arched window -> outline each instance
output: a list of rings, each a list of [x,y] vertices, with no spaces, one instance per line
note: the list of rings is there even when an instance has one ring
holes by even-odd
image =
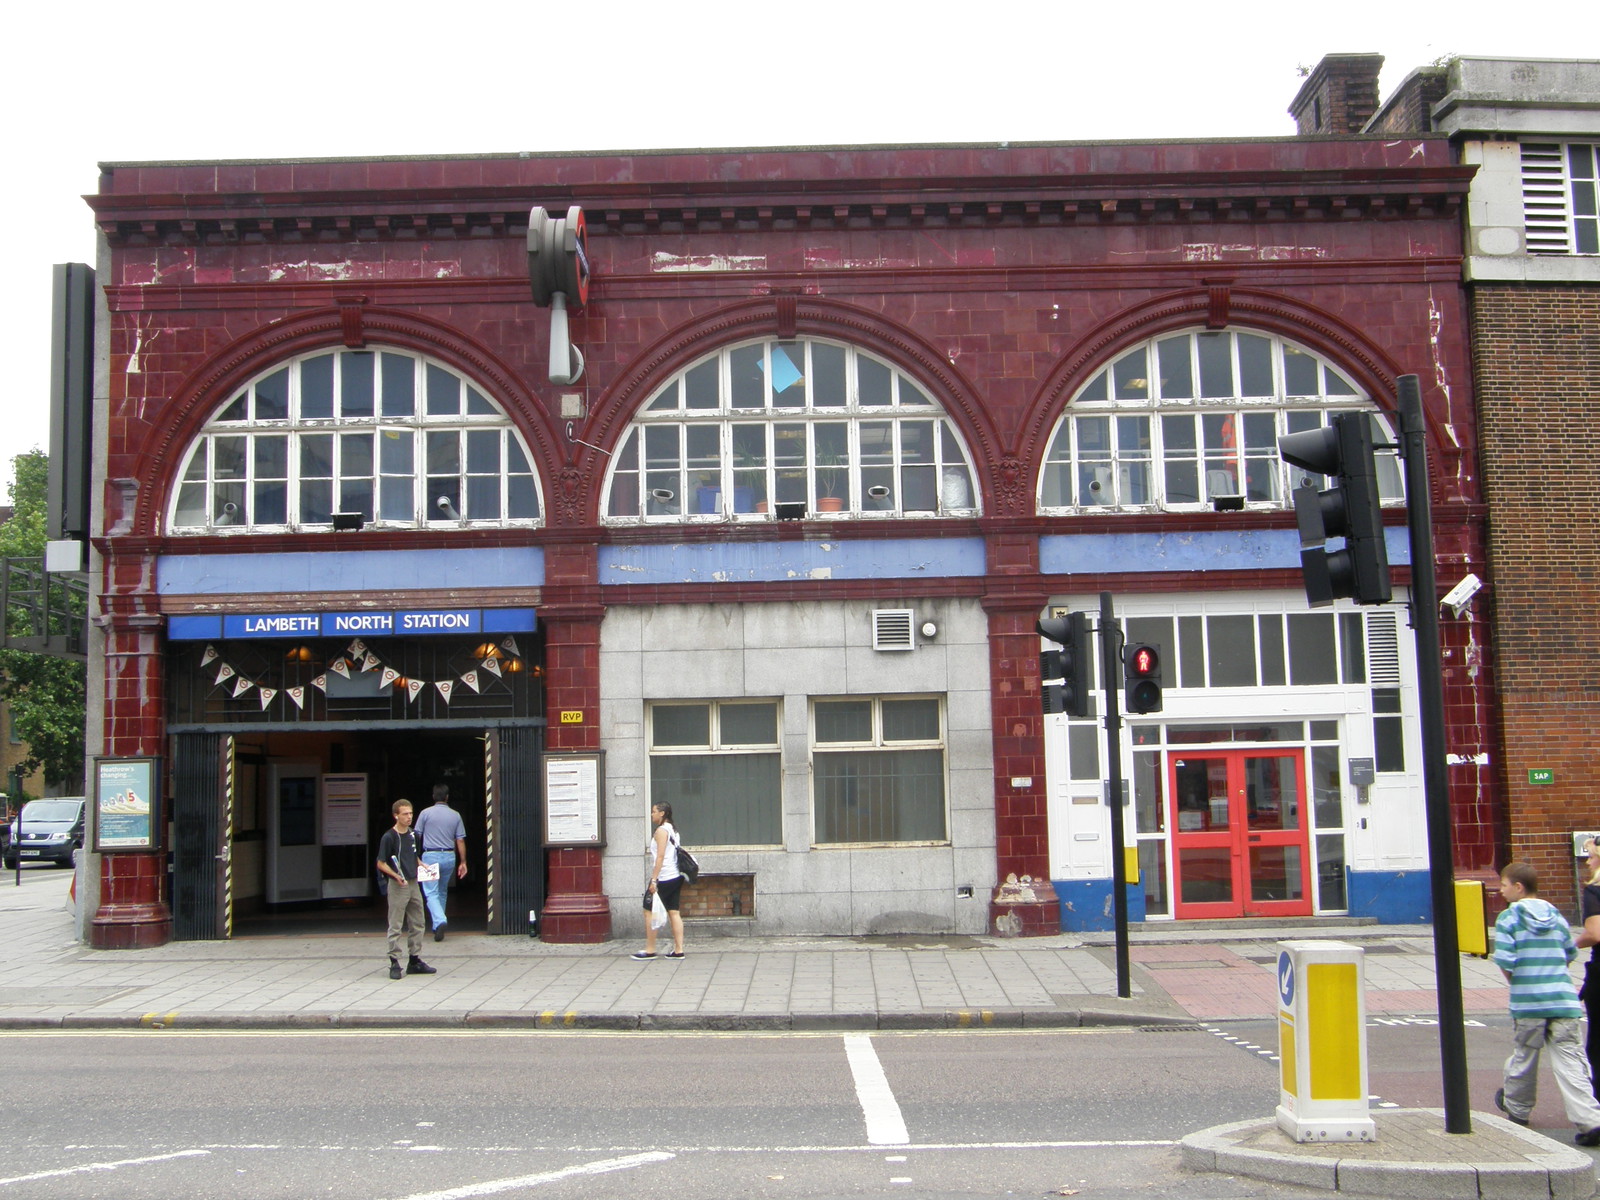
[[[1222,499],[1227,507],[1290,508],[1292,489],[1305,481],[1328,486],[1278,458],[1277,439],[1282,435],[1320,427],[1338,412],[1367,411],[1372,415],[1375,443],[1392,446],[1396,439],[1375,406],[1336,368],[1308,350],[1277,337],[1245,331],[1194,331],[1162,336],[1127,351],[1093,377],[1072,400],[1053,434],[1041,473],[1038,499],[1040,512],[1203,510]],[[1396,454],[1392,449],[1378,451],[1379,490],[1384,502],[1400,502],[1403,495]]]
[[[961,438],[938,404],[908,374],[854,346],[816,339],[751,341],[713,352],[673,376],[644,404],[613,456],[603,509],[606,522],[762,521],[821,512],[860,517],[971,515],[979,511],[971,465]]]
[[[174,533],[209,533],[226,527],[276,531],[331,527],[335,513],[359,517],[361,524],[395,528],[531,525],[541,517],[540,493],[525,447],[503,411],[466,378],[442,364],[403,350],[327,350],[300,357],[256,377],[215,414],[189,448],[170,511],[169,528]]]

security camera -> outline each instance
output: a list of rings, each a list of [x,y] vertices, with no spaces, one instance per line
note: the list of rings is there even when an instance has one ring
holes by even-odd
[[[1459,618],[1469,606],[1472,599],[1482,589],[1482,582],[1475,574],[1469,573],[1442,598],[1441,604],[1451,610],[1454,616]]]
[[[436,500],[436,505],[446,519],[459,520],[460,515],[450,497],[442,494]]]

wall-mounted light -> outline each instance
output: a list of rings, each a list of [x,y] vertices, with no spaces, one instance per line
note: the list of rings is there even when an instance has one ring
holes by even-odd
[[[524,665],[521,659],[515,658],[510,658],[505,664],[505,670],[510,674],[521,673],[524,669]]]
[[[925,621],[920,627],[920,631],[923,637],[930,640],[936,637],[939,631],[935,622],[931,621]]]
[[[310,647],[304,644],[290,648],[286,655],[286,661],[310,662],[314,656]]]
[[[365,518],[361,512],[337,512],[332,514],[332,527],[334,531],[358,531],[364,528]]]

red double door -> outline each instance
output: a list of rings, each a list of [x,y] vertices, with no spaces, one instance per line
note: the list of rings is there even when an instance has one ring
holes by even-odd
[[[1303,752],[1240,751],[1168,752],[1168,778],[1174,878],[1174,915],[1180,919],[1250,916],[1294,916],[1312,913]]]

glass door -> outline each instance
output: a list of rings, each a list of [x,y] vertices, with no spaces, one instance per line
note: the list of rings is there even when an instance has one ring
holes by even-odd
[[[1175,916],[1180,919],[1307,915],[1311,913],[1304,792],[1304,752],[1211,751],[1203,753],[1169,752],[1169,792],[1172,811]]]

